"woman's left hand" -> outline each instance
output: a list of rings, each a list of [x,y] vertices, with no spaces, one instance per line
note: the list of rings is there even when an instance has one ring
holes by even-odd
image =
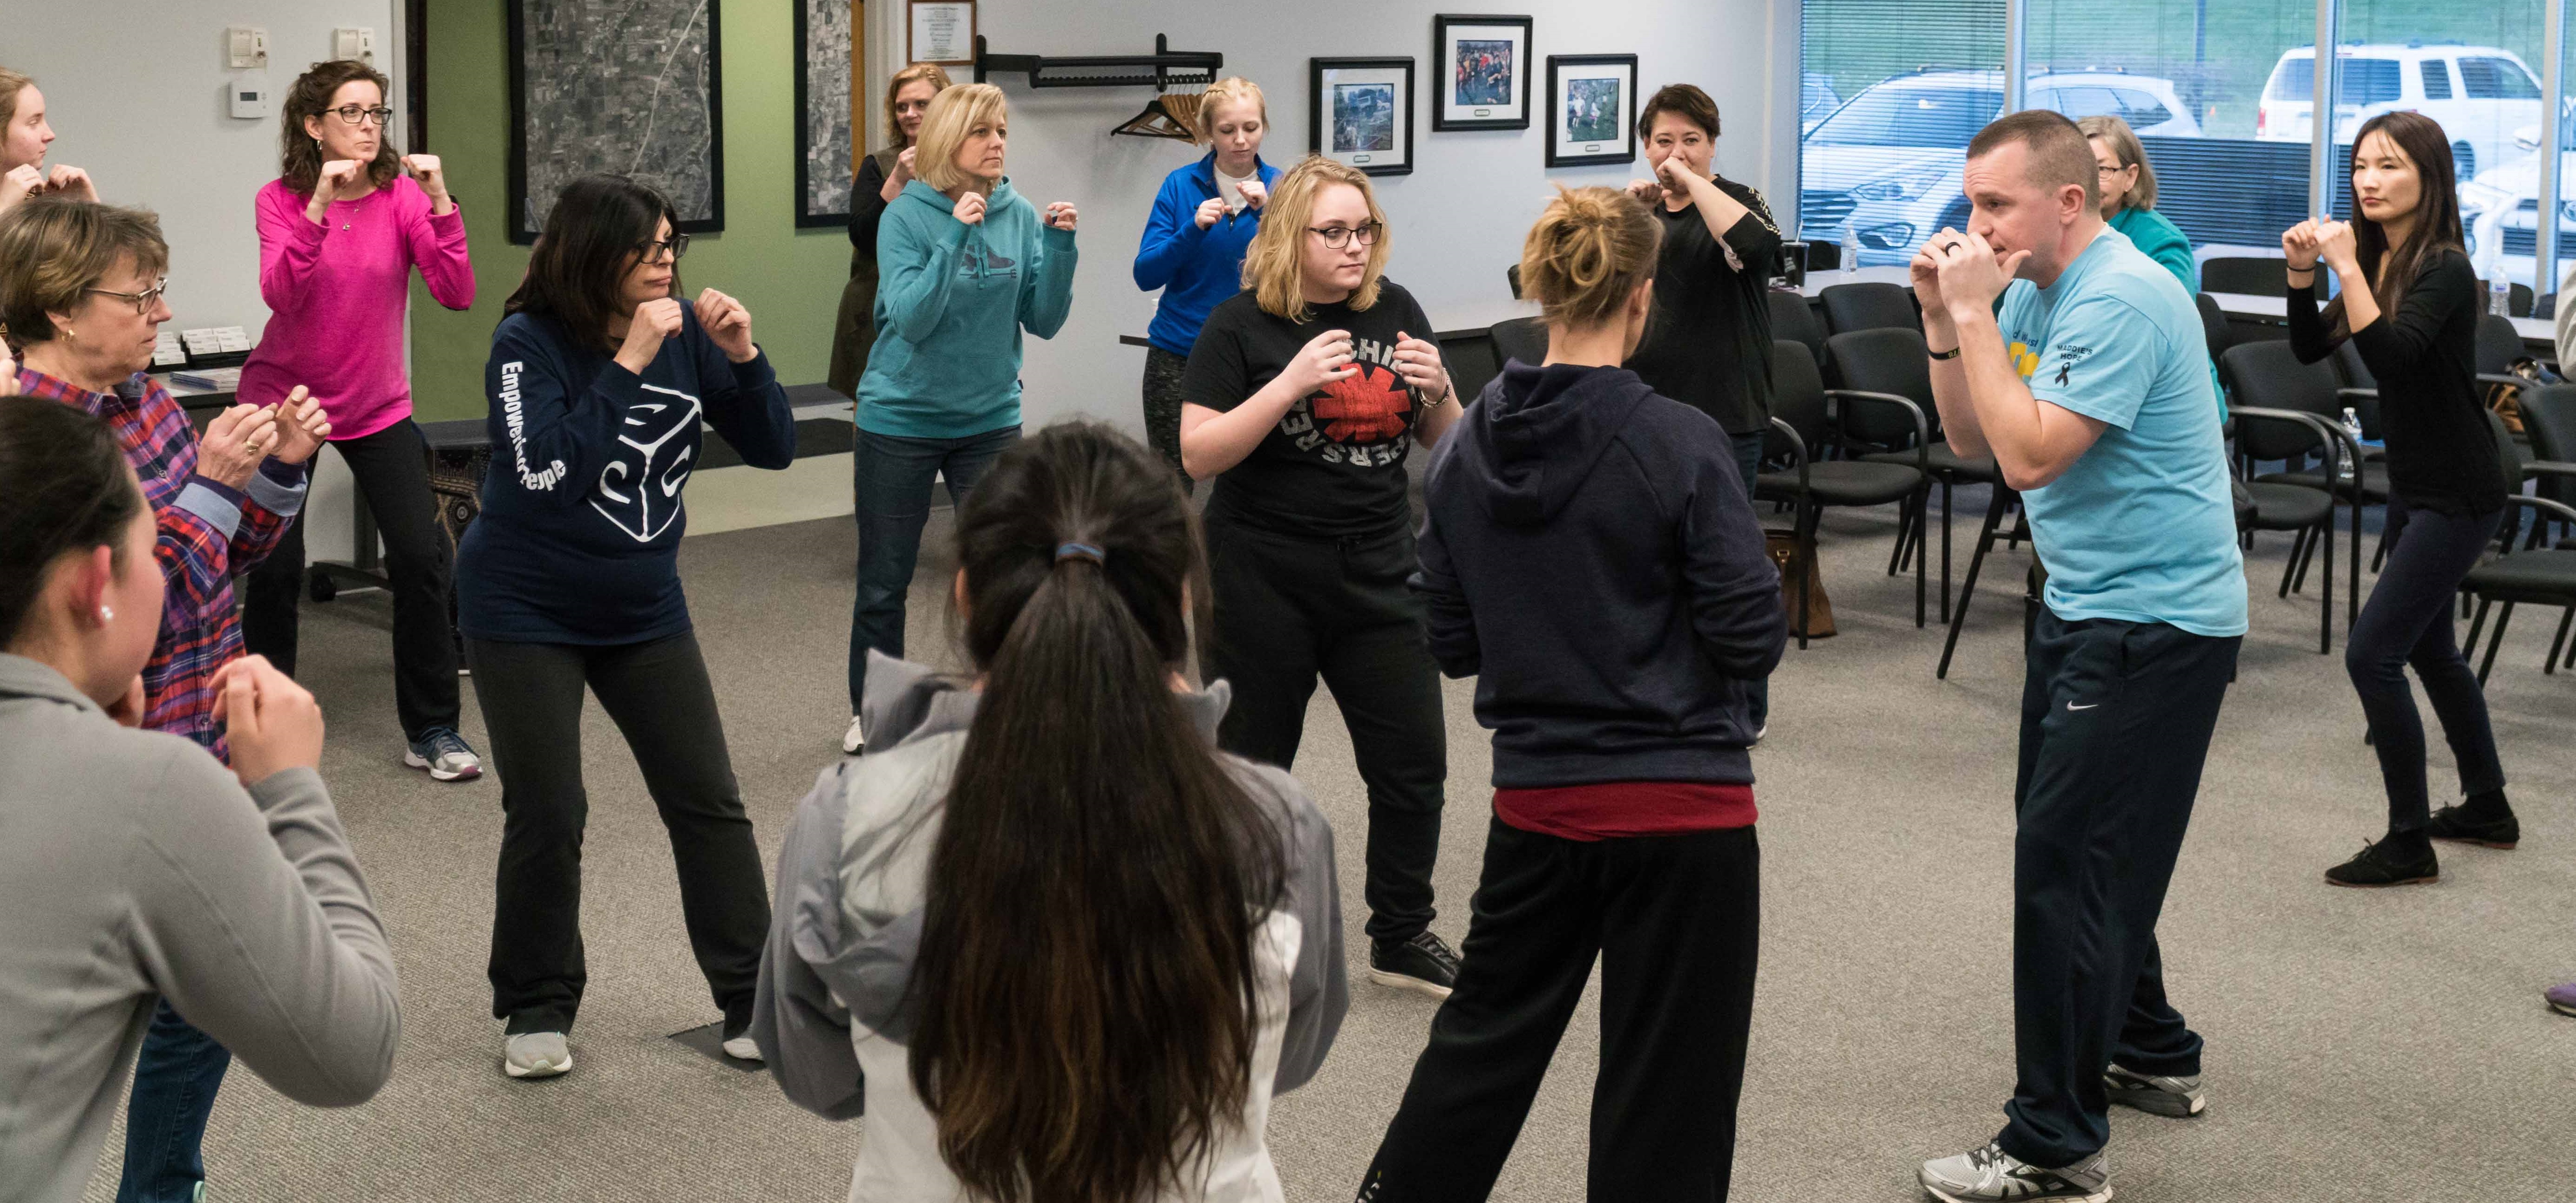
[[[1045,209],[1044,224],[1050,228],[1058,229],[1070,232],[1076,229],[1077,215],[1076,207],[1070,202],[1059,201],[1049,203]]]
[[[730,296],[709,288],[701,292],[694,305],[699,324],[733,364],[749,363],[758,353],[751,334],[751,320],[746,308]]]
[[[1426,405],[1437,405],[1449,398],[1453,388],[1438,349],[1434,344],[1399,331],[1394,352],[1394,371],[1420,393]]]
[[[402,165],[416,180],[431,202],[434,215],[443,216],[453,208],[440,157],[430,154],[412,154],[401,157]]]
[[[302,464],[310,459],[328,438],[331,426],[317,398],[311,397],[307,386],[297,385],[276,408],[274,423],[277,439],[270,452],[271,457],[290,465]]]
[[[2341,274],[2357,269],[2357,252],[2353,227],[2346,221],[2319,222],[2314,233],[2319,255],[2329,267]]]

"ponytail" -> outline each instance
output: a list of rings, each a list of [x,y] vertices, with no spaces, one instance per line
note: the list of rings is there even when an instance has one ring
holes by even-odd
[[[1005,452],[976,487],[958,520],[968,648],[986,683],[952,781],[931,855],[921,950],[913,971],[912,1085],[936,1118],[939,1153],[973,1197],[1009,1203],[1124,1203],[1179,1186],[1239,1120],[1257,1039],[1255,945],[1259,925],[1285,889],[1283,836],[1223,765],[1169,680],[1189,656],[1188,602],[1208,598],[1196,522],[1165,465],[1131,440],[1103,426],[1065,422]]]
[[[1597,326],[1616,317],[1638,286],[1654,275],[1662,231],[1640,201],[1623,192],[1598,186],[1567,191],[1562,188],[1527,235],[1520,266],[1523,293],[1538,300],[1549,325],[1582,328]]]

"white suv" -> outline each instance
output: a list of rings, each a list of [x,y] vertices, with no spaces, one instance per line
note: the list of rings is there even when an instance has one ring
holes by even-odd
[[[2543,90],[2519,56],[2501,48],[2447,43],[2348,43],[2335,48],[2339,71],[2334,137],[2338,144],[2349,145],[2362,123],[2383,113],[2401,109],[2417,111],[2437,121],[2451,139],[2457,179],[2467,180],[2515,155],[2513,131],[2541,120]],[[2258,107],[2256,137],[2263,140],[2307,142],[2313,135],[2315,48],[2301,47],[2284,52],[2274,67]]]

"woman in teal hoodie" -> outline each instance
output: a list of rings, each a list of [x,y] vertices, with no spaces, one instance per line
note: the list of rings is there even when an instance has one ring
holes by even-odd
[[[2112,228],[2127,237],[2137,249],[2177,276],[2187,293],[2198,293],[2196,265],[2190,240],[2173,223],[2156,212],[2157,186],[2154,172],[2134,131],[2120,116],[2099,115],[2084,118],[2077,123],[2091,145],[2097,163],[2101,215]]]
[[[1020,436],[1021,331],[1050,339],[1067,318],[1075,265],[1075,206],[1053,201],[1041,213],[1017,194],[1003,174],[1008,112],[1000,89],[979,83],[938,92],[923,120],[915,155],[916,178],[886,207],[879,233],[880,286],[874,312],[877,336],[858,390],[854,466],[859,552],[847,676],[853,716],[842,746],[855,755],[866,739],[859,713],[868,648],[902,657],[906,600],[935,478],[945,478],[952,502],[960,506],[988,466]]]

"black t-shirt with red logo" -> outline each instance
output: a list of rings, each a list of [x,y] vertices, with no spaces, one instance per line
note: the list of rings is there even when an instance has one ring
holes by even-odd
[[[1217,478],[1209,504],[1210,514],[1284,534],[1318,539],[1387,534],[1410,526],[1405,464],[1421,399],[1394,370],[1398,333],[1432,342],[1432,323],[1407,291],[1382,279],[1375,305],[1359,311],[1342,304],[1311,305],[1307,322],[1293,322],[1262,310],[1249,290],[1220,303],[1210,314],[1192,351],[1182,383],[1184,401],[1225,413],[1270,383],[1313,338],[1328,330],[1345,330],[1352,336],[1355,374],[1327,385],[1294,404],[1247,458]]]

